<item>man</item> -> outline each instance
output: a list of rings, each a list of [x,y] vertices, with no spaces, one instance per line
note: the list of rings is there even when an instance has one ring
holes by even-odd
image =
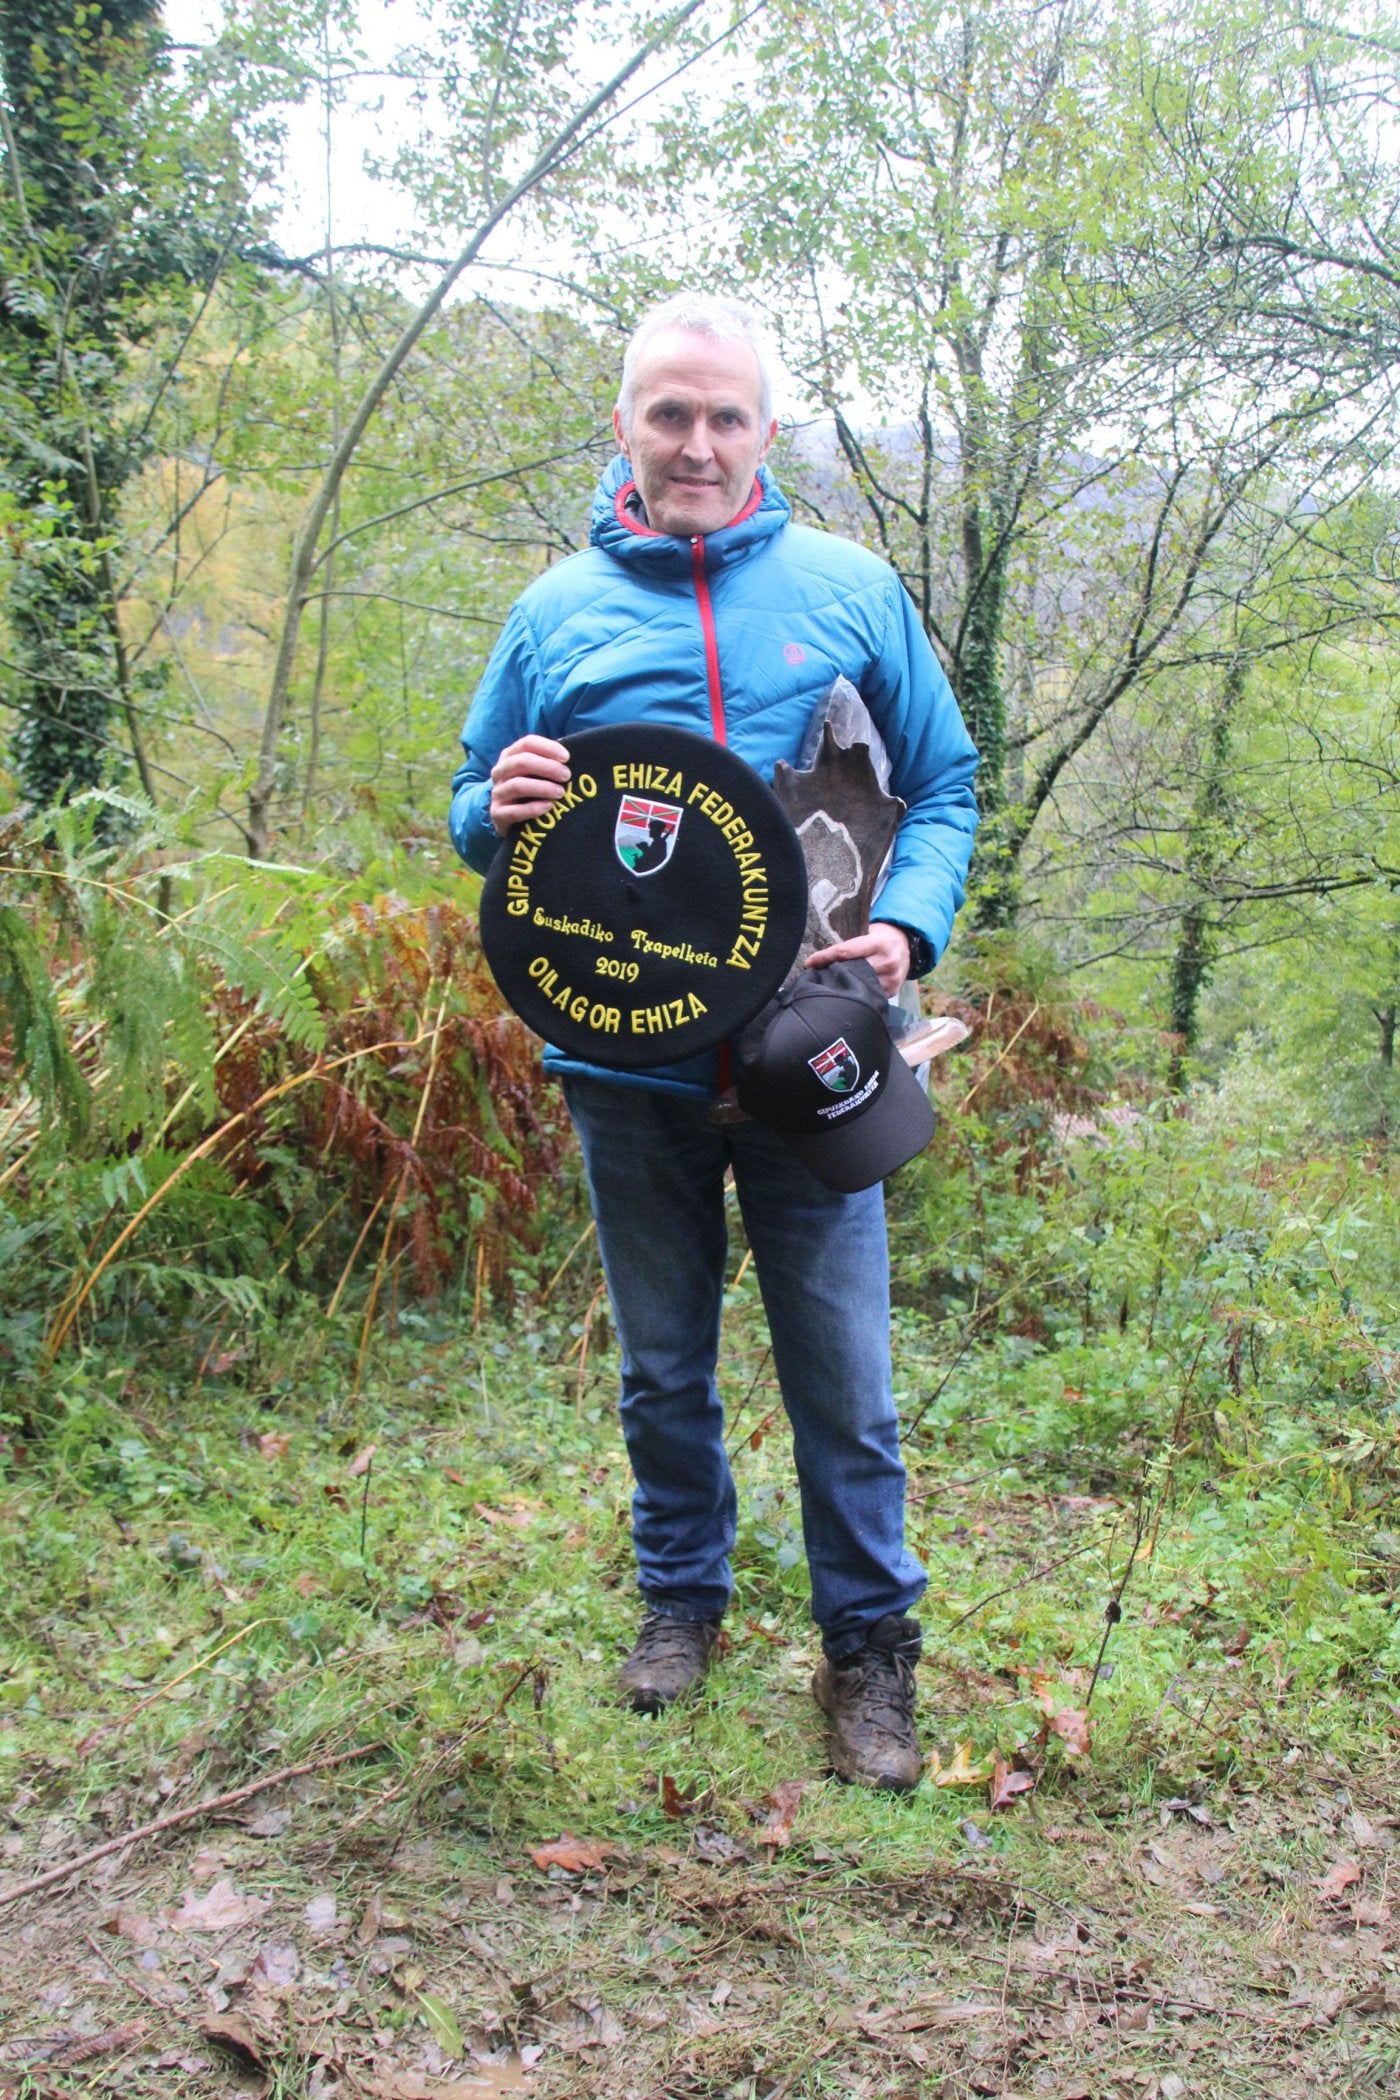
[[[972,847],[974,751],[911,603],[890,568],[856,544],[790,523],[788,505],[762,464],[777,429],[754,317],[731,302],[682,294],[647,315],[628,344],[614,425],[620,449],[595,498],[590,548],[547,570],[514,605],[466,720],[450,820],[457,851],[484,872],[504,835],[549,808],[570,780],[564,734],[641,718],[712,734],[770,779],[777,760],[794,761],[813,710],[839,673],[857,686],[884,738],[906,814],[870,931],[814,953],[808,966],[865,958],[892,999],[906,976],[928,970],[947,941]],[[633,1534],[646,1616],[620,1681],[633,1707],[654,1713],[696,1683],[709,1665],[730,1591],[736,1505],[715,1378],[726,1247],[722,1183],[732,1165],[793,1435],[813,1604],[825,1651],[813,1688],[832,1725],[831,1765],[846,1780],[905,1790],[921,1775],[912,1705],[921,1631],[909,1614],[927,1579],[903,1542],[904,1476],[891,1391],[888,1280],[882,1190],[833,1195],[761,1124],[712,1121],[723,1056],[627,1074],[588,1067],[547,1049],[580,1139],[622,1355],[621,1421],[635,1480]]]

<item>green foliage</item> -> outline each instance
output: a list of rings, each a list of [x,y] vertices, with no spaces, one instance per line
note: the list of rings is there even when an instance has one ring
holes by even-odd
[[[119,775],[124,763],[113,729],[119,707],[144,767],[134,725],[134,686],[112,562],[121,545],[117,499],[150,443],[147,416],[129,413],[124,391],[129,345],[152,327],[161,308],[172,322],[187,308],[193,287],[216,272],[229,237],[230,165],[202,168],[200,148],[219,153],[198,98],[171,91],[157,7],[145,0],[86,5],[70,0],[40,0],[40,5],[0,7],[0,59],[7,103],[0,230],[6,294],[0,304],[0,397],[5,404],[0,469],[14,508],[14,565],[8,592],[8,696],[19,717],[14,749],[23,793],[40,807]]]
[[[15,1068],[33,1092],[39,1117],[57,1117],[71,1138],[88,1125],[90,1104],[99,1110],[93,1137],[105,1149],[154,1127],[165,1112],[168,1067],[178,1070],[196,1114],[208,1115],[215,1105],[215,1014],[207,995],[214,980],[246,999],[292,1044],[314,1050],[324,1041],[324,1023],[305,978],[306,958],[278,925],[291,892],[310,889],[313,878],[302,870],[277,869],[282,887],[275,899],[241,861],[230,864],[238,880],[209,889],[221,861],[154,862],[153,854],[174,844],[172,831],[148,806],[106,791],[87,791],[50,816],[7,826],[0,862],[4,971],[0,1019],[10,1031]],[[173,916],[162,910],[151,892],[197,876],[206,885],[190,907]],[[120,849],[107,843],[113,813],[137,835]],[[90,1085],[73,1045],[80,1035],[99,1083]],[[51,969],[57,956],[69,964],[55,983]]]
[[[531,1039],[501,1008],[477,947],[475,923],[459,906],[379,893],[374,877],[413,874],[386,846],[357,895],[343,873],[185,853],[168,824],[137,800],[92,792],[33,822],[9,821],[0,862],[0,1061],[14,1077],[15,1106],[0,1131],[0,1281],[9,1309],[0,1358],[36,1371],[77,1331],[94,1339],[166,1329],[173,1314],[196,1357],[221,1327],[246,1328],[308,1289],[340,1301],[362,1253],[366,1335],[377,1311],[397,1319],[400,1287],[433,1298],[454,1275],[476,1309],[527,1282],[559,1171],[563,1116],[545,1101]],[[101,819],[115,805],[132,842],[115,848]]]
[[[15,1068],[47,1110],[55,1114],[70,1141],[86,1133],[90,1110],[90,1091],[61,1023],[47,959],[41,954],[33,926],[12,904],[0,904],[0,1011],[9,1029]]]

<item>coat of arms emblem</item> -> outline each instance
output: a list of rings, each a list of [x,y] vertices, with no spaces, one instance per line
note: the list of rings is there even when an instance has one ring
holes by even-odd
[[[679,806],[627,794],[622,798],[615,826],[614,843],[619,860],[634,875],[648,875],[664,867],[672,853],[683,813]]]
[[[857,1060],[844,1038],[838,1038],[807,1062],[824,1086],[833,1093],[846,1094],[856,1086],[860,1077],[860,1068]]]

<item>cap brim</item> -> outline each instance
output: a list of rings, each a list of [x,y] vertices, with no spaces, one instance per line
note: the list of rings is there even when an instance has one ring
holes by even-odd
[[[784,1134],[784,1142],[817,1180],[836,1193],[856,1193],[877,1184],[924,1150],[935,1132],[936,1117],[928,1095],[909,1066],[895,1056],[886,1084],[875,1102],[857,1120],[813,1133]]]

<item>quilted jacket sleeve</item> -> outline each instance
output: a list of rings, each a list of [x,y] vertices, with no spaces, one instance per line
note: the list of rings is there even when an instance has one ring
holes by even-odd
[[[907,803],[907,814],[900,826],[890,871],[872,909],[872,917],[909,926],[925,936],[936,958],[947,944],[955,914],[961,904],[978,815],[972,784],[977,758],[953,694],[903,585],[891,574],[883,648],[867,672],[861,691],[885,740],[891,761],[891,787]]]
[[[452,842],[460,856],[479,873],[486,873],[500,840],[489,818],[490,771],[503,748],[539,725],[538,667],[528,625],[518,603],[512,610],[491,655],[471,707],[462,734],[465,760],[455,773],[449,823]]]

